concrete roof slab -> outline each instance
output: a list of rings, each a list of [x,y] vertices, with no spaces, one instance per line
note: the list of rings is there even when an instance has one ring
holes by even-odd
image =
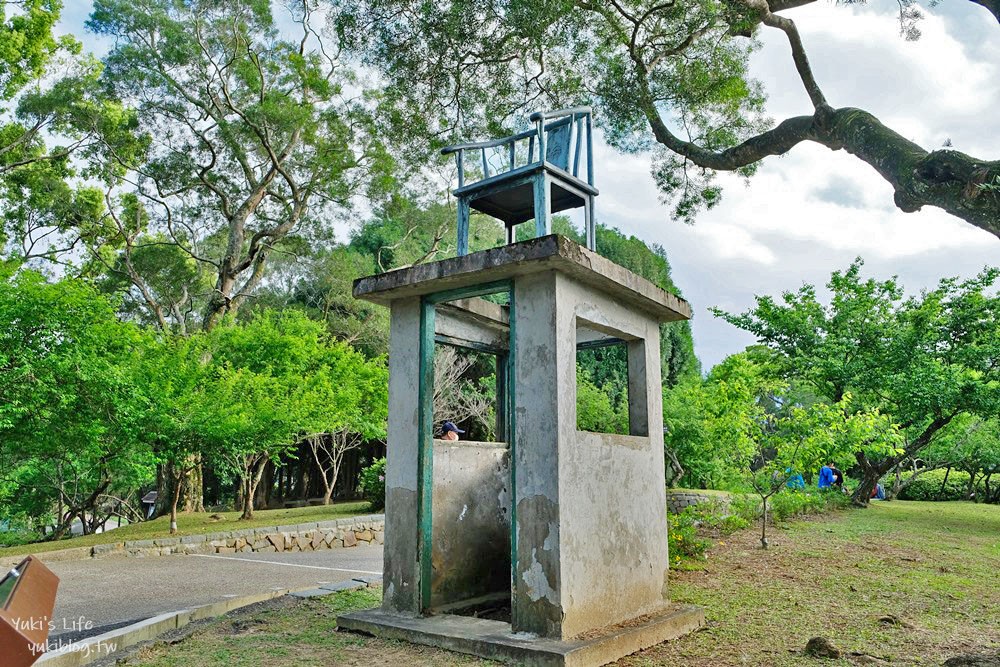
[[[359,279],[354,282],[353,293],[356,298],[387,305],[394,300],[511,279],[528,274],[552,270],[561,272],[618,300],[629,304],[661,321],[673,321],[691,319],[691,309],[688,303],[632,272],[565,237],[549,235],[468,255],[410,267]]]

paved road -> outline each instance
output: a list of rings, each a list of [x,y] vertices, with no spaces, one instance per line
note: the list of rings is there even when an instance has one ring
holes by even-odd
[[[51,637],[62,634],[79,639],[160,614],[227,599],[279,589],[301,588],[350,579],[355,576],[381,574],[383,553],[381,545],[310,552],[200,556],[171,556],[147,558],[94,559],[50,563],[49,567],[61,578],[53,617],[56,625]]]

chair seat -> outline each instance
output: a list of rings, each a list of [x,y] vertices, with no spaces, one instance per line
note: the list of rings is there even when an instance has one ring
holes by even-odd
[[[471,208],[501,220],[509,227],[534,218],[534,196],[533,183],[544,171],[551,180],[550,209],[552,213],[584,206],[585,198],[598,195],[596,188],[551,164],[537,162],[481,180],[454,190],[455,197],[468,199]]]

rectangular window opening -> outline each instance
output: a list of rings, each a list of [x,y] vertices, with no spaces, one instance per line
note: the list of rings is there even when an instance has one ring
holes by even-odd
[[[646,399],[645,346],[643,340],[627,340],[621,335],[578,318],[577,325],[576,381],[577,430],[598,433],[640,436],[648,435]]]

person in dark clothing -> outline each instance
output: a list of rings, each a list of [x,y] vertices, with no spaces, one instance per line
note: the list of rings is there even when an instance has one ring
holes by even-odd
[[[841,491],[843,489],[844,479],[843,472],[839,469],[833,466],[832,470],[834,477],[833,486]]]

